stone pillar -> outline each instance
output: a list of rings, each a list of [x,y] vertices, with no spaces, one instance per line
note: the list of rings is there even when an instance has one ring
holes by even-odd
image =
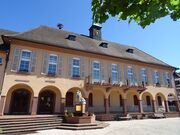
[[[177,112],[180,112],[180,104],[178,100],[176,101],[175,101],[177,109]]]
[[[66,98],[62,97],[61,98],[61,111],[60,111],[63,115],[64,113],[64,111]]]
[[[152,102],[153,107],[153,111],[156,112],[157,112],[157,109],[156,100],[152,100],[153,104]]]
[[[88,98],[85,98],[86,102],[86,112],[87,110],[88,112],[89,102]]]
[[[105,113],[108,114],[109,112],[109,99],[107,98],[103,99],[105,100]]]
[[[0,115],[1,117],[4,113],[4,110],[6,98],[6,96],[1,96],[0,99]]]
[[[32,112],[31,113],[32,115],[36,115],[37,114],[38,104],[38,97],[33,97],[32,108]]]
[[[143,109],[142,100],[139,100],[139,112],[142,113],[143,113]]]
[[[126,115],[127,111],[127,99],[123,99],[123,111]]]
[[[168,101],[164,100],[165,108],[166,112],[170,112],[169,108]]]

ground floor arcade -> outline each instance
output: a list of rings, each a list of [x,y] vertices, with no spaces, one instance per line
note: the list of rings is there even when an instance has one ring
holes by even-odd
[[[97,113],[104,113],[102,114],[109,113],[141,113],[164,112],[179,112],[179,105],[176,97],[174,93],[168,93],[168,95],[163,93],[162,91],[158,91],[154,94],[147,90],[141,91],[132,88],[125,90],[121,88],[112,88],[107,90],[102,87],[96,87],[92,89],[82,89],[77,87],[73,87],[69,89],[65,92],[63,92],[58,88],[54,86],[47,86],[42,88],[37,96],[34,95],[34,90],[29,86],[25,84],[17,85],[9,89],[7,95],[1,96],[0,105],[0,115],[7,114],[17,115],[28,114],[34,115],[39,114],[54,114],[63,113],[65,109],[70,111],[74,111],[74,106],[76,103],[76,93],[79,89],[86,101],[86,110],[90,112]]]

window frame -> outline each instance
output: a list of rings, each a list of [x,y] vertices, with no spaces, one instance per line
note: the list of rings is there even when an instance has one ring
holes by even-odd
[[[111,75],[112,83],[118,83],[118,68],[117,64],[111,64]],[[116,75],[116,80],[113,80],[113,73],[117,74]],[[113,66],[116,66],[116,70],[113,70]]]
[[[157,70],[154,70],[154,74],[155,84],[160,84],[159,75]]]
[[[93,80],[99,82],[101,78],[101,66],[100,61],[93,61],[92,64],[92,76]],[[98,71],[99,72],[99,76],[97,80],[97,78],[94,78],[94,71]],[[95,63],[99,64],[99,68],[94,68],[94,63]]]
[[[147,81],[147,75],[146,70],[147,72],[146,68],[141,68],[141,77],[142,83],[143,81],[146,85]],[[145,79],[145,80],[144,81],[144,79]]]
[[[58,60],[58,55],[54,54],[49,54],[48,57],[47,72],[48,75],[52,75],[52,76],[57,74],[57,70]],[[55,65],[56,67],[55,73],[54,74],[49,72],[49,65]],[[50,62],[50,57],[53,56],[57,58],[56,64],[55,62]]]
[[[20,72],[28,72],[26,73],[30,72],[30,66],[32,54],[32,51],[26,49],[22,49],[21,51],[19,63],[18,70]],[[20,70],[21,65],[21,61],[28,61],[29,63],[28,70],[26,71]],[[27,52],[30,53],[30,57],[31,58],[27,59],[22,58],[22,56],[23,52]]]
[[[76,77],[80,77],[81,71],[81,62],[80,58],[74,57],[73,59],[72,57],[71,66],[71,77],[76,78]],[[79,75],[75,75],[74,73],[74,70],[73,70],[75,66],[76,69],[77,67],[79,71]],[[78,60],[79,61],[79,65],[75,65],[73,64],[73,60]]]
[[[132,66],[128,66],[127,69],[127,77],[128,81],[133,82],[133,70]],[[129,70],[130,68],[132,72],[129,72]],[[130,75],[132,80],[130,80],[129,76],[130,78]]]

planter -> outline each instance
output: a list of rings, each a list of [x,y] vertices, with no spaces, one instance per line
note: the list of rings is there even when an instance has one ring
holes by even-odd
[[[78,124],[91,123],[95,123],[95,115],[93,116],[72,116],[74,117],[69,116],[65,116],[65,119],[67,123],[74,124]]]

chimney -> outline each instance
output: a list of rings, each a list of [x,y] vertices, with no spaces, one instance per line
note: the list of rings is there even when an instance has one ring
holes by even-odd
[[[90,38],[98,40],[101,40],[101,29],[102,27],[98,24],[93,23],[89,30],[89,34]]]
[[[59,23],[58,22],[57,26],[60,30],[61,29],[65,26],[63,24]]]

